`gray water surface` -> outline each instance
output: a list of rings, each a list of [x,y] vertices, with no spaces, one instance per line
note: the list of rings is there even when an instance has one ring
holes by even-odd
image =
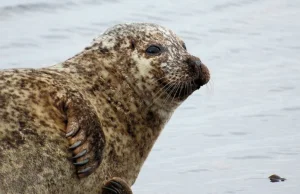
[[[80,51],[90,43],[92,39],[114,24],[126,22],[151,22],[160,24],[173,30],[184,40],[190,53],[200,57],[209,68],[213,77],[210,84],[196,92],[178,109],[160,136],[144,166],[133,188],[135,194],[183,194],[187,193],[208,194],[300,194],[300,38],[300,0],[167,0],[163,1],[117,0],[0,0],[0,68],[44,67],[63,61]],[[267,177],[274,173],[284,176],[288,181],[277,183],[270,183]]]

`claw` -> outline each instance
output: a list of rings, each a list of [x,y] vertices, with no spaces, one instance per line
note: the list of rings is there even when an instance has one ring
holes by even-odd
[[[111,184],[119,189],[122,189],[122,185],[116,181],[115,180],[111,180]]]
[[[92,169],[92,167],[88,167],[82,170],[79,170],[78,172],[79,174],[86,173]]]
[[[87,150],[85,149],[73,157],[72,158],[72,159],[76,159],[83,156],[87,153]]]
[[[81,145],[82,141],[78,141],[76,142],[72,145],[68,148],[70,149],[74,149]]]
[[[78,122],[76,122],[72,121],[72,118],[70,122],[68,122],[67,130],[68,129],[70,128],[72,130],[70,131],[67,133],[66,134],[67,139],[68,137],[76,135],[80,128],[79,129],[79,125]]]
[[[81,166],[87,164],[89,161],[89,159],[85,159],[85,160],[78,162],[72,163],[76,166]]]
[[[74,131],[75,130],[72,130],[66,134],[66,137],[69,137],[73,135]]]
[[[112,189],[108,187],[103,186],[105,187],[102,188],[110,191],[116,194],[119,194],[119,192]]]

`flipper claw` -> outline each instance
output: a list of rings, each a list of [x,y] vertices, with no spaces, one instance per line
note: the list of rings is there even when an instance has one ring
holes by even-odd
[[[92,168],[93,167],[88,167],[82,170],[79,170],[78,173],[80,174],[89,172]]]
[[[76,142],[72,145],[68,148],[70,149],[74,149],[81,145],[82,141],[78,141]]]
[[[110,180],[106,182],[102,188],[102,194],[132,194],[132,190],[131,190],[129,185],[122,179],[117,177],[115,177]]]
[[[66,134],[66,137],[69,137],[73,135],[74,131],[75,130],[72,130]]]
[[[72,157],[72,159],[76,159],[83,156],[87,153],[87,151],[85,148],[84,150],[77,154],[76,156]]]
[[[85,160],[78,162],[72,163],[76,166],[81,166],[87,164],[89,161],[89,159],[85,159]]]

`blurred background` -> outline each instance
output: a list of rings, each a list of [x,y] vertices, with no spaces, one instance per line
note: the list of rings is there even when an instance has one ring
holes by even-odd
[[[160,24],[173,30],[185,41],[189,52],[201,58],[211,71],[212,79],[208,85],[196,92],[180,106],[160,136],[144,166],[133,188],[135,194],[184,194],[188,193],[205,194],[298,194],[300,190],[300,41],[300,0],[154,0],[148,1],[132,0],[0,0],[0,69],[29,67],[34,68],[44,67],[63,61],[79,52],[107,28],[119,23],[130,22],[150,22]],[[286,178],[287,182],[269,183],[268,176],[275,173]]]

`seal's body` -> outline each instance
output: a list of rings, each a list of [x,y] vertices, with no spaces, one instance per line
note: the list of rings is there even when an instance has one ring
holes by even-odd
[[[127,194],[131,193],[130,187],[135,181],[142,166],[159,134],[175,109],[195,90],[209,81],[209,72],[199,59],[187,53],[184,43],[172,31],[156,25],[143,23],[118,25],[108,30],[82,52],[64,62],[48,68],[38,69],[8,70],[0,72],[0,193],[120,193]]]

